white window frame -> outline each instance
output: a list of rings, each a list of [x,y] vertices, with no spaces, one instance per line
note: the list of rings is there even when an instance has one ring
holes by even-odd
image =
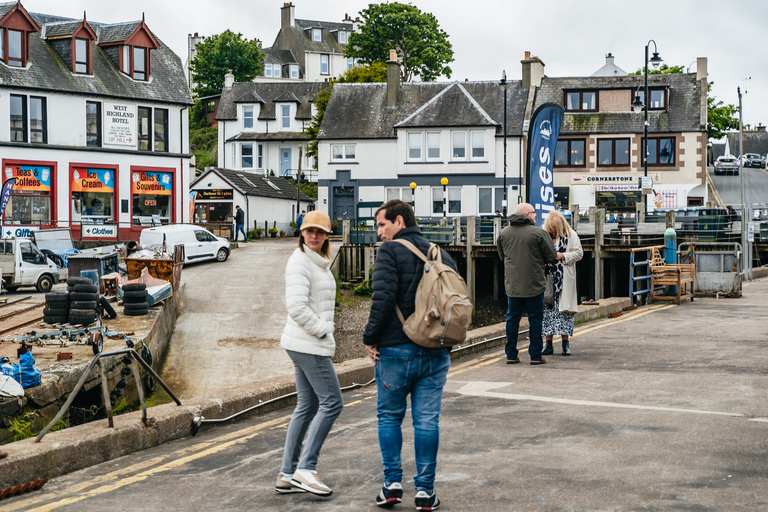
[[[122,67],[121,71],[126,74],[129,74],[131,69],[130,64],[130,45],[122,45]]]
[[[264,154],[263,156],[264,150],[263,152],[264,147],[263,144],[258,144],[257,147],[257,161],[258,167],[256,168],[263,169],[264,167]]]
[[[281,113],[281,128],[291,128],[291,109],[290,105],[281,105],[280,111]]]
[[[337,162],[344,161],[352,161],[356,160],[356,144],[331,144],[331,161]]]
[[[406,132],[406,161],[411,162],[419,162],[423,161],[424,152],[423,145],[423,132]],[[419,153],[414,154],[415,151]]]
[[[267,77],[272,77],[272,64],[270,63],[266,63],[264,66],[264,76]]]
[[[496,210],[495,205],[503,203],[503,187],[491,186],[479,186],[477,189],[477,202],[478,214],[482,214],[489,215],[494,214]],[[480,194],[481,190],[491,190],[491,208],[488,210],[482,210],[481,205]],[[507,199],[509,202],[509,192],[507,195]],[[499,210],[503,209],[503,204]]]
[[[299,66],[296,64],[292,64],[289,66],[290,72],[290,78],[293,79],[299,79]]]
[[[243,106],[243,129],[254,129],[254,107],[251,105],[247,106]]]
[[[282,78],[282,66],[279,64],[273,64],[273,68],[272,75],[275,78]]]
[[[90,40],[82,38],[75,38],[75,73],[87,74],[88,70],[88,45]]]
[[[349,32],[343,30],[339,30],[337,33],[337,39],[339,44],[347,44],[348,42]]]
[[[428,131],[425,138],[426,140],[426,147],[425,156],[427,161],[439,161],[441,156],[441,132],[432,132]],[[436,155],[429,154],[436,149]],[[437,144],[436,146],[431,143],[435,143],[435,137]]]
[[[481,130],[475,130],[469,132],[470,149],[469,156],[469,160],[485,160],[485,132]],[[480,150],[482,154],[477,156],[475,154],[476,144],[476,136],[481,144],[478,149]]]
[[[241,144],[240,147],[240,167],[246,169],[253,168],[253,144]],[[245,160],[248,156],[250,159],[250,165],[246,165],[246,161]],[[249,148],[250,152],[250,155],[246,155],[246,148]]]
[[[467,131],[451,131],[451,161],[467,161]],[[463,145],[463,155],[457,155],[457,137],[461,137],[461,141]]]
[[[447,216],[461,216],[462,202],[462,187],[450,187],[446,187],[447,196]],[[441,216],[443,213],[442,207],[443,201],[443,186],[432,187],[432,216]],[[451,212],[451,202],[458,203],[458,211]],[[439,212],[436,208],[439,202]],[[458,201],[456,198],[458,195]]]
[[[384,201],[386,202],[393,199],[398,199],[402,201],[410,203],[412,198],[412,190],[408,187],[385,187],[384,196]]]
[[[315,42],[321,42],[322,40],[322,28],[313,28],[312,31],[312,40]]]
[[[320,69],[320,73],[323,75],[329,75],[330,73],[330,58],[329,54],[321,54]]]
[[[352,70],[355,66],[355,59],[352,57],[348,57],[347,60],[347,70]]]

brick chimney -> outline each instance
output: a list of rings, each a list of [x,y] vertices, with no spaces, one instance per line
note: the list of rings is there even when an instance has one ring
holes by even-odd
[[[233,85],[235,81],[235,78],[232,72],[232,70],[228,70],[228,71],[225,76],[224,83],[224,90],[231,90]]]
[[[532,56],[530,51],[525,51],[525,58],[521,61],[522,65],[522,87],[527,90],[531,87],[541,87],[541,81],[544,75],[544,70],[545,64],[538,57]]]
[[[292,2],[286,2],[281,9],[281,29],[285,30],[289,29],[294,26],[295,18],[294,7]]]
[[[388,61],[386,62],[387,66],[387,107],[395,107],[398,103],[400,88],[400,65],[397,59],[397,50],[391,49]]]

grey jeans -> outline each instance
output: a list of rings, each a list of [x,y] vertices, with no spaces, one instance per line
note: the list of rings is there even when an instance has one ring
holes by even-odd
[[[320,450],[333,424],[343,408],[343,401],[337,376],[330,357],[307,354],[286,350],[294,363],[297,394],[297,405],[288,427],[281,470],[285,474],[292,474],[298,469],[315,471]],[[302,451],[302,443],[306,433],[306,441]]]

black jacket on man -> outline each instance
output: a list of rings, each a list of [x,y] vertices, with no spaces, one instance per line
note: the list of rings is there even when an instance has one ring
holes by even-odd
[[[244,210],[242,209],[237,209],[236,212],[235,219],[235,223],[238,224],[244,224],[245,222]]]
[[[415,311],[415,294],[423,273],[424,263],[405,246],[396,242],[387,242],[380,246],[377,254],[372,276],[373,294],[369,319],[363,335],[363,340],[366,345],[376,345],[380,348],[403,344],[412,342],[403,331],[403,327],[394,309],[397,303],[405,319]],[[412,243],[426,254],[430,244],[421,234],[418,227],[408,227],[398,232],[393,239],[402,238]],[[443,262],[456,270],[455,264],[447,252],[441,249]]]

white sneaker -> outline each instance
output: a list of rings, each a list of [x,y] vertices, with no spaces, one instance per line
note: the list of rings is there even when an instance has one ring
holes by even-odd
[[[293,485],[313,494],[321,496],[329,496],[332,494],[332,490],[322,482],[317,472],[315,471],[296,470],[290,483]]]
[[[279,473],[275,489],[278,493],[284,494],[291,493],[303,493],[308,491],[301,488],[295,486],[291,484],[291,479],[285,477],[283,473]]]

